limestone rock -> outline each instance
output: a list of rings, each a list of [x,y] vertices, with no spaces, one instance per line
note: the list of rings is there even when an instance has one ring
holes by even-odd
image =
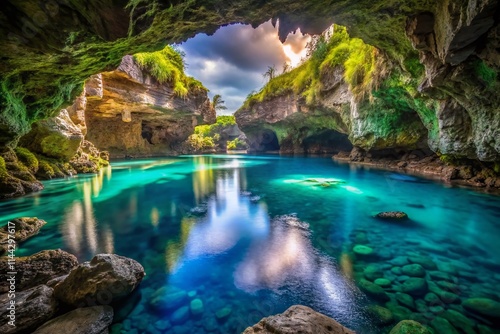
[[[30,256],[16,258],[15,268],[17,272],[16,279],[16,287],[19,291],[24,289],[33,287],[40,284],[45,284],[50,280],[68,273],[79,264],[74,255],[58,249],[59,250],[48,250],[42,251]],[[0,259],[0,292],[6,292],[8,289],[7,281],[8,273],[8,259],[4,257]]]
[[[113,318],[113,309],[109,306],[95,306],[91,307],[79,308],[53,319],[36,329],[32,334],[50,334],[61,333],[84,334],[104,334],[109,332],[107,327],[111,325]]]
[[[39,219],[35,217],[34,218],[26,217],[12,219],[8,224],[0,228],[0,255],[8,250],[9,242],[9,229],[14,229],[14,239],[12,239],[16,242],[12,245],[16,245],[19,243],[24,241],[29,238],[38,233],[41,227],[47,223],[43,220]],[[2,259],[1,261],[6,261],[6,259]],[[3,282],[3,280],[0,284],[0,287]]]
[[[407,219],[408,217],[408,215],[406,213],[398,211],[390,211],[388,212],[381,212],[375,215],[375,217],[381,219],[385,219],[392,220],[392,219],[396,220],[400,220]]]
[[[17,292],[15,298],[15,327],[8,324],[10,311],[8,308],[11,304],[7,293],[0,296],[0,332],[5,334],[29,331],[34,329],[54,316],[57,310],[58,304],[53,295],[53,289],[44,285],[40,285],[28,290]]]
[[[390,333],[388,334],[408,334],[410,333],[415,334],[433,334],[431,331],[421,324],[415,321],[411,320],[404,320],[400,322],[390,331]]]
[[[246,329],[242,334],[252,334],[256,333],[263,334],[294,334],[298,333],[309,334],[354,334],[354,332],[344,327],[332,319],[305,306],[299,305],[293,305],[283,313],[265,318],[263,318],[260,322],[253,326]]]
[[[22,146],[27,148],[31,151],[50,157],[57,159],[61,159],[68,162],[76,153],[83,139],[83,135],[81,129],[76,126],[70,118],[66,109],[62,109],[57,116],[43,120],[33,124],[31,131],[22,138],[20,142]]]
[[[87,81],[86,87],[88,99],[86,113],[86,120],[88,131],[86,139],[95,144],[100,149],[107,150],[112,157],[163,155],[170,153],[174,153],[178,146],[192,134],[195,126],[204,123],[211,123],[215,121],[215,112],[205,91],[190,91],[185,98],[177,96],[171,83],[160,83],[145,70],[137,64],[132,56],[128,55],[123,58],[119,67],[114,71],[101,73],[101,77],[94,77]],[[99,98],[89,96],[90,94],[97,95]]]
[[[132,292],[140,283],[145,274],[143,267],[136,261],[128,258],[113,254],[98,254],[89,262],[84,262],[70,272],[67,278],[55,286],[55,296],[64,303],[77,307],[88,305],[103,304],[108,304],[113,301],[126,296]]]

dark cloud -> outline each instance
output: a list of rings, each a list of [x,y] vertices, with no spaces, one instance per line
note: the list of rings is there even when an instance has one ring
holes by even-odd
[[[265,82],[262,74],[271,66],[275,65],[277,69],[281,70],[283,64],[289,60],[278,37],[277,29],[273,27],[271,23],[267,22],[255,29],[248,25],[237,24],[220,28],[214,35],[210,36],[201,33],[179,46],[186,53],[187,73],[199,80],[210,90],[209,95],[221,94],[228,109],[223,113],[230,114],[237,110],[243,103],[246,97],[250,92],[260,89]],[[290,45],[291,50],[297,53],[303,49],[309,38],[297,33],[290,36],[284,45]]]

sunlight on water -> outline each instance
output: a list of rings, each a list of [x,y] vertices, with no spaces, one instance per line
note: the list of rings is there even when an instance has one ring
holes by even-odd
[[[22,244],[17,256],[28,255],[44,249],[62,248],[76,255],[80,261],[88,260],[97,253],[115,253],[133,258],[143,264],[147,274],[138,291],[121,311],[117,309],[112,333],[136,331],[147,333],[237,333],[266,316],[281,312],[293,304],[305,304],[332,317],[361,333],[387,333],[394,323],[385,327],[376,322],[368,310],[373,303],[402,311],[395,298],[386,303],[358,285],[369,276],[365,268],[376,266],[378,276],[388,279],[391,285],[384,290],[392,295],[401,290],[405,276],[398,273],[409,258],[423,259],[434,266],[426,274],[449,278],[460,289],[452,291],[462,299],[481,297],[500,301],[497,285],[500,279],[500,198],[462,189],[447,188],[424,179],[336,164],[329,159],[315,158],[285,158],[274,156],[212,155],[116,162],[96,175],[45,182],[45,191],[14,200],[0,202],[1,222],[20,216],[36,216],[49,222],[37,236]],[[414,296],[416,303],[427,309],[412,309],[404,316],[430,323],[437,314],[423,300],[423,296]],[[380,211],[405,211],[411,219],[403,222],[378,221],[372,217]],[[193,299],[202,305],[202,313],[195,316],[189,308]],[[466,313],[476,326],[494,323]],[[355,252],[355,245],[367,246],[372,252],[366,256]],[[459,304],[443,304],[439,307],[465,312]]]

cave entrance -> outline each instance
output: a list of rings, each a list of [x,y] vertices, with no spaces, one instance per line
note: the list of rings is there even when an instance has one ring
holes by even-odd
[[[248,151],[253,152],[279,152],[280,148],[278,138],[275,132],[271,130],[267,129],[263,129],[255,132],[247,136],[248,144],[249,146]]]
[[[352,150],[353,146],[349,139],[347,134],[344,134],[334,130],[326,130],[321,132],[305,138],[302,143],[304,151],[304,153],[313,154],[335,154],[341,152],[349,152]]]

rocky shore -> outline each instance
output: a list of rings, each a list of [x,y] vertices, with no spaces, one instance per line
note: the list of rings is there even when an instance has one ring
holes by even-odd
[[[363,167],[394,171],[407,174],[425,177],[458,186],[469,187],[481,191],[486,191],[492,193],[500,193],[500,177],[495,169],[498,165],[485,163],[468,161],[446,161],[446,157],[441,158],[433,153],[420,150],[411,151],[403,154],[398,154],[393,151],[389,153],[374,153],[366,152],[358,148],[354,148],[351,152],[341,152],[333,156],[332,159],[341,163],[347,163]]]

